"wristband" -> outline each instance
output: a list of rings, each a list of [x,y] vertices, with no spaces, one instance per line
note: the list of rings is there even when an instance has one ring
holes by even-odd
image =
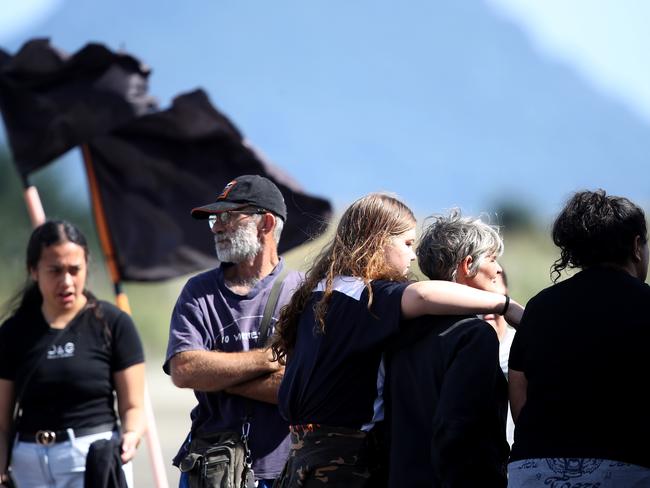
[[[500,311],[500,315],[505,316],[509,307],[510,302],[510,298],[508,295],[504,295],[505,297],[505,303],[501,312]]]

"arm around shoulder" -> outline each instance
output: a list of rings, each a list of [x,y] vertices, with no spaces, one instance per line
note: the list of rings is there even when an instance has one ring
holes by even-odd
[[[412,283],[405,290],[402,296],[402,313],[404,318],[408,319],[424,315],[450,315],[492,313],[502,313],[506,303],[506,297],[499,294],[480,290],[456,283],[447,281],[430,280]],[[523,313],[523,307],[511,299],[505,317],[509,323],[517,325]]]

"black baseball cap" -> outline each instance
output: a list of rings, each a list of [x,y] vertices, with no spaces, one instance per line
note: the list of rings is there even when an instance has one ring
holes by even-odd
[[[259,207],[272,213],[286,221],[287,211],[283,196],[278,188],[270,179],[257,175],[242,175],[230,181],[216,198],[216,202],[192,209],[191,216],[197,219],[207,219],[210,215],[251,206]]]

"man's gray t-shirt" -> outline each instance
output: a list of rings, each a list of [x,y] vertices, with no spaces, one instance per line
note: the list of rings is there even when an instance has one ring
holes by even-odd
[[[271,274],[260,280],[245,297],[234,293],[224,284],[223,269],[226,265],[200,274],[190,279],[182,290],[172,314],[168,347],[163,369],[169,375],[169,361],[177,353],[196,350],[216,350],[228,352],[247,351],[261,346],[259,339],[259,328],[265,306],[274,282],[281,272],[284,264],[282,259]],[[210,393],[194,391],[199,404],[191,411],[192,433],[205,433],[223,431],[241,431],[243,417],[250,411],[252,417],[249,444],[253,458],[253,469],[257,479],[272,479],[278,477],[285,463],[289,450],[288,425],[280,416],[277,405],[252,400],[220,391]],[[270,326],[275,326],[281,307],[287,303],[303,277],[298,272],[290,272],[285,276]]]

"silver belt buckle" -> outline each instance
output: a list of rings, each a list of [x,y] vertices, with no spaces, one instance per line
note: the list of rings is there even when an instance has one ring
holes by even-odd
[[[39,430],[35,435],[35,439],[37,444],[44,445],[50,445],[56,442],[56,434],[54,431],[44,430]]]

